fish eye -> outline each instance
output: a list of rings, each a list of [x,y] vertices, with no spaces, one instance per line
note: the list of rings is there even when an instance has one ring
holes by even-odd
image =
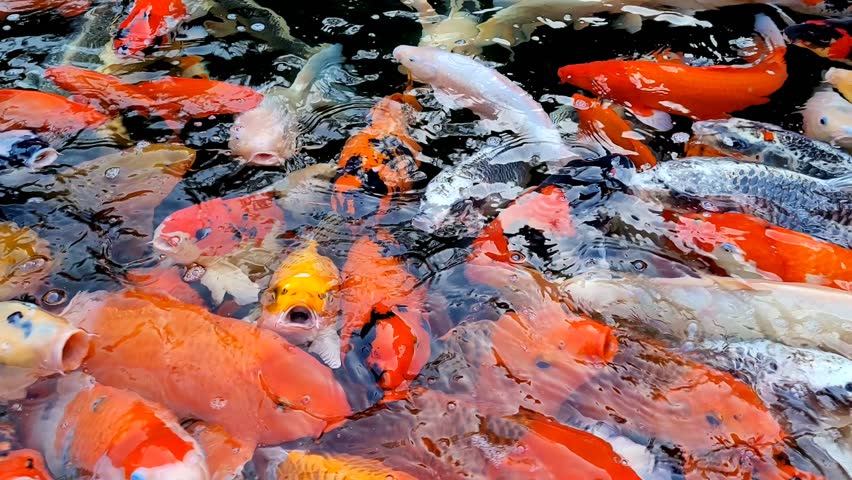
[[[317,295],[319,299],[323,299],[324,300],[327,296],[328,295],[324,292],[322,292]]]
[[[729,243],[724,243],[719,246],[726,252],[731,253],[735,251],[736,251],[736,247],[733,245]]]
[[[819,121],[821,125],[827,125],[829,120],[828,119],[827,117],[821,117]]]
[[[289,291],[285,288],[281,288],[278,292],[277,291],[278,295],[286,295],[288,292]]]
[[[510,260],[515,263],[519,263],[524,261],[525,260],[525,256],[521,253],[516,251],[512,251],[510,254]]]
[[[198,229],[195,233],[195,238],[200,241],[207,237],[211,233],[211,229],[210,227],[206,227],[204,228]]]
[[[130,476],[130,480],[145,480],[145,477],[143,473],[136,471]]]

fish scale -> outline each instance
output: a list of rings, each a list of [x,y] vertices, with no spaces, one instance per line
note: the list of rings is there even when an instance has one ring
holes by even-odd
[[[852,192],[844,190],[842,181],[821,180],[794,172],[759,164],[732,161],[731,159],[690,157],[684,160],[665,162],[652,171],[633,175],[626,183],[638,194],[662,200],[681,199],[717,203],[714,208],[725,210],[736,210],[758,216],[785,228],[798,231],[844,246],[852,245]]]

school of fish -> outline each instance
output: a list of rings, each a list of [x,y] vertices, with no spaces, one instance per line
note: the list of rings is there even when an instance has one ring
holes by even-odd
[[[749,480],[852,480],[852,3],[841,0],[408,0],[325,2],[298,7],[256,0],[0,0],[0,480],[412,480],[416,479]],[[665,33],[647,50],[617,39],[641,39],[646,30]],[[322,17],[349,8],[352,18]]]

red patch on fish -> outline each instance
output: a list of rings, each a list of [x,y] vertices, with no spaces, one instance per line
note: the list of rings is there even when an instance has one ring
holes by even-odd
[[[70,135],[87,128],[96,128],[106,123],[109,118],[92,107],[73,102],[62,96],[54,94],[25,90],[0,90],[0,130],[26,129],[41,132],[48,132],[60,135]]]
[[[133,8],[129,14],[119,26],[113,45],[115,50],[119,56],[136,56],[176,28],[178,24],[187,18],[187,9],[182,0],[135,0]]]

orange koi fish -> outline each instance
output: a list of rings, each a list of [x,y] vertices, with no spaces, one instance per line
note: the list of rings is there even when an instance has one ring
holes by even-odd
[[[114,114],[121,110],[132,108],[143,110],[150,107],[152,100],[148,97],[139,93],[135,87],[127,84],[117,77],[69,65],[48,68],[45,72],[45,77],[60,88],[67,91],[72,92],[71,100],[83,104],[87,104],[105,114]]]
[[[729,374],[713,370],[701,364],[680,358],[651,341],[620,337],[620,351],[608,367],[573,392],[569,401],[579,413],[593,420],[616,421],[621,429],[644,437],[674,444],[685,458],[684,472],[687,479],[759,478],[792,479],[794,468],[775,454],[783,452],[786,434],[753,390]],[[802,472],[800,478],[813,478]]]
[[[0,21],[4,20],[9,14],[14,14],[54,10],[61,15],[65,17],[72,17],[80,15],[84,13],[89,9],[91,4],[90,0],[4,0],[0,5]]]
[[[317,354],[330,368],[339,368],[341,364],[340,338],[337,333],[337,322],[339,311],[337,294],[340,283],[340,272],[330,258],[319,254],[316,241],[309,241],[307,245],[289,254],[273,275],[269,287],[261,299],[262,312],[258,322],[258,326],[276,331],[289,341],[298,345],[310,343],[308,351]]]
[[[527,427],[530,431],[519,440],[518,445],[500,467],[495,469],[497,475],[504,475],[508,472],[526,473],[526,478],[534,478],[542,480],[550,479],[573,478],[611,480],[637,480],[641,478],[615,452],[610,444],[590,433],[560,424],[551,418],[524,409],[522,412],[509,418]]]
[[[415,379],[429,359],[430,348],[419,346],[423,342],[425,331],[421,328],[412,328],[411,325],[420,325],[419,312],[403,311],[396,309],[377,320],[375,329],[376,333],[371,345],[371,350],[366,363],[378,377],[377,385],[385,391],[383,401],[391,401],[403,399],[408,395],[407,386]]]
[[[393,470],[385,466],[379,461],[348,455],[331,455],[311,454],[305,451],[293,450],[288,451],[278,448],[268,448],[259,450],[255,461],[258,467],[259,480],[277,480],[300,479],[333,480],[416,480],[416,478],[403,472]]]
[[[150,478],[177,478],[189,480],[208,480],[209,476],[203,454],[195,441],[181,428],[175,415],[157,404],[149,402],[133,392],[101,385],[84,373],[76,372],[65,377],[42,384],[38,390],[46,395],[21,401],[21,411],[14,416],[21,429],[23,445],[43,451],[52,473],[64,478],[78,478],[77,473],[89,474],[95,478],[131,480]]]
[[[384,215],[388,210],[392,195],[410,190],[414,182],[413,176],[419,165],[418,157],[422,148],[409,136],[409,109],[422,109],[417,100],[408,95],[395,94],[380,100],[371,110],[370,125],[349,139],[344,146],[338,164],[343,173],[335,180],[332,204],[335,211],[341,215],[356,216],[360,217],[366,214],[375,215],[375,208],[361,206],[357,197],[358,191],[382,197],[378,209],[378,215]]]
[[[736,66],[721,65],[705,67],[683,65],[677,61],[661,59],[657,62],[640,60],[633,61],[619,60],[600,61],[562,67],[558,72],[562,81],[592,92],[598,96],[611,99],[630,108],[641,120],[651,122],[654,126],[670,128],[670,119],[665,115],[654,117],[658,112],[686,116],[695,120],[722,118],[727,118],[729,113],[754,105],[768,103],[768,97],[783,85],[787,77],[787,69],[784,57],[786,48],[779,31],[769,18],[758,14],[756,24],[757,31],[763,36],[767,51],[763,59],[750,65]]]
[[[284,212],[276,203],[274,192],[265,192],[227,199],[213,199],[175,212],[165,218],[155,231],[153,245],[156,250],[164,253],[180,263],[188,264],[203,256],[210,257],[222,257],[233,253],[247,246],[260,246],[270,233],[280,230],[285,221]]]
[[[53,480],[44,463],[42,455],[37,451],[30,449],[22,449],[6,453],[0,458],[0,480]]]
[[[611,151],[623,154],[632,161],[638,170],[642,170],[656,166],[656,157],[650,149],[641,141],[636,138],[637,134],[630,124],[626,122],[612,106],[606,106],[599,100],[593,100],[576,93],[572,98],[579,117],[579,132],[582,139],[594,141]]]
[[[372,360],[377,367],[382,368],[380,382],[386,393],[400,390],[420,369],[429,357],[429,334],[424,326],[421,315],[424,299],[422,290],[416,288],[417,279],[408,272],[399,258],[383,255],[383,246],[363,236],[354,243],[341,273],[343,281],[340,289],[341,307],[343,314],[341,337],[341,351],[346,354],[352,334],[369,325],[375,315],[386,318],[396,316],[407,328],[400,327],[396,320],[391,321],[400,328],[391,325],[383,326],[376,353]],[[388,340],[394,343],[392,332],[386,329],[390,326],[393,333],[404,334],[400,340],[410,343],[404,346],[397,345],[388,350]],[[391,352],[399,352],[403,355],[396,367],[386,370],[393,362],[387,359]],[[386,232],[379,232],[379,241],[392,244],[393,240]],[[410,361],[405,358],[413,353]],[[407,362],[407,368],[399,366]]]
[[[0,427],[0,480],[53,480],[45,465],[42,454],[32,449],[22,449],[15,430],[11,424],[3,423]]]
[[[136,91],[152,99],[153,103],[150,113],[162,118],[174,128],[184,123],[187,119],[208,117],[212,115],[241,113],[257,107],[263,99],[263,95],[250,88],[225,82],[195,78],[169,77],[162,79],[135,84]]]
[[[852,250],[819,240],[805,234],[785,229],[771,224],[762,219],[745,214],[733,213],[706,213],[675,216],[677,236],[672,243],[686,253],[697,253],[701,255],[708,255],[730,274],[747,277],[756,275],[769,279],[787,282],[810,283],[852,291]]]
[[[83,367],[103,384],[133,390],[146,398],[163,404],[182,417],[189,417],[220,425],[236,438],[269,444],[316,436],[340,423],[351,412],[345,393],[328,368],[300,349],[288,343],[275,333],[238,320],[217,316],[200,307],[182,304],[171,297],[130,292],[115,294],[100,293],[73,300],[66,311],[66,316],[85,330],[95,335],[90,354]]]
[[[164,36],[174,31],[181,22],[188,18],[188,12],[183,0],[135,0],[132,10],[119,27],[113,42],[114,49],[119,56],[137,56]]]
[[[71,135],[87,128],[96,128],[107,122],[109,118],[90,106],[79,104],[59,95],[25,90],[0,90],[0,131],[21,129],[52,133],[60,136]]]
[[[247,443],[232,436],[220,426],[203,422],[195,422],[187,427],[187,431],[198,443],[205,456],[210,474],[210,480],[244,480],[242,472],[245,465],[252,460],[255,450],[255,443]]]

